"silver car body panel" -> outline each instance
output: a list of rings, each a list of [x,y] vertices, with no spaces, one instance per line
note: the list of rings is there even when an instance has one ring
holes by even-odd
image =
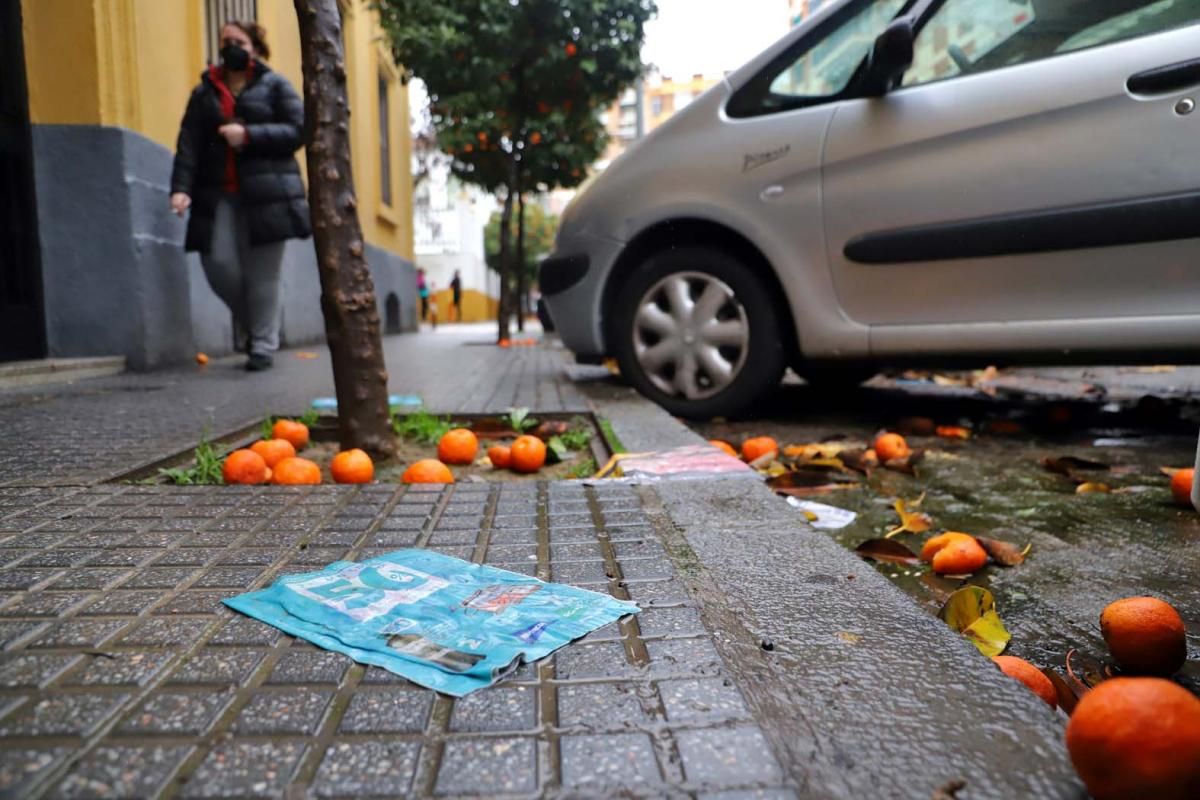
[[[786,295],[804,357],[841,359],[932,355],[1047,354],[1156,348],[1196,349],[1200,318],[1200,271],[1195,270],[1200,244],[1191,240],[982,258],[877,264],[854,263],[843,254],[846,242],[865,233],[1024,211],[1200,189],[1200,113],[1182,117],[1172,110],[1185,91],[1148,98],[1129,96],[1124,82],[1133,73],[1196,57],[1200,50],[1200,25],[968,76],[898,90],[878,99],[853,99],[747,118],[729,118],[724,107],[735,90],[843,5],[834,3],[689,105],[614,162],[563,214],[555,254],[588,253],[591,267],[581,283],[546,299],[565,344],[580,355],[606,354],[602,302],[605,285],[627,242],[661,222],[683,219],[702,220],[732,230],[753,244],[772,267]]]

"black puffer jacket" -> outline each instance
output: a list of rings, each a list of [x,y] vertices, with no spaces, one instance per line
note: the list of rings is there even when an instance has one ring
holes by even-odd
[[[295,152],[302,144],[304,124],[303,102],[286,79],[257,61],[249,81],[236,99],[234,116],[247,130],[248,142],[236,155],[239,193],[248,222],[250,242],[253,246],[311,235],[310,212]],[[222,115],[219,93],[206,71],[191,96],[180,129],[170,190],[190,195],[192,203],[185,244],[186,250],[208,252],[212,238],[215,209],[223,190],[228,145],[217,129],[226,122]]]

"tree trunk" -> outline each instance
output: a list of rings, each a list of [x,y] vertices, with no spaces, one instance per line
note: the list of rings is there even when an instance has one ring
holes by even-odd
[[[517,292],[518,296],[517,311],[517,327],[519,332],[525,332],[525,319],[528,314],[528,279],[525,255],[525,206],[523,193],[519,193],[517,198],[518,210],[518,225],[516,255],[517,273]]]
[[[314,240],[322,292],[321,300],[338,404],[339,440],[342,449],[361,448],[380,458],[395,455],[395,439],[390,425],[387,372],[383,355],[379,314],[356,207],[350,160],[349,113],[338,0],[294,0],[300,31],[306,119],[306,153]]]
[[[513,204],[513,190],[509,188],[506,195],[500,221],[498,267],[500,282],[497,318],[498,326],[498,341],[504,341],[510,339],[509,316],[509,268],[511,245],[511,232],[510,228]]]

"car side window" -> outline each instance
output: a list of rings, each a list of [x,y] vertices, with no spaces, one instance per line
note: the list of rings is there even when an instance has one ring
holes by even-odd
[[[769,91],[772,96],[783,99],[809,98],[816,99],[834,96],[844,90],[871,49],[874,41],[905,4],[907,0],[875,0],[823,38],[775,76],[770,82]]]
[[[1154,0],[1150,2],[1127,1],[1119,4],[1123,13],[1113,14],[1113,5],[1108,3],[1081,3],[1075,0],[979,0],[946,0],[921,29],[915,41],[913,63],[903,77],[902,86],[912,86],[1037,60],[1063,53],[1159,32],[1197,22],[1200,0]]]

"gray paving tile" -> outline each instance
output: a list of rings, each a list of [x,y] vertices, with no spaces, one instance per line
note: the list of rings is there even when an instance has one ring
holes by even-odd
[[[96,648],[119,632],[130,623],[126,620],[110,620],[81,619],[65,621],[53,624],[43,633],[32,640],[27,646],[37,648],[62,648],[66,647],[87,648]]]
[[[560,739],[563,786],[590,793],[610,794],[620,791],[643,792],[661,782],[654,752],[649,736],[642,733],[567,736]]]
[[[658,687],[669,721],[675,723],[715,723],[749,718],[750,714],[740,693],[729,679],[708,679],[665,681],[659,683]]]
[[[163,598],[163,592],[150,590],[113,590],[103,595],[100,599],[78,612],[80,616],[137,615],[159,601]]]
[[[698,611],[692,607],[648,609],[636,616],[642,636],[685,636],[703,634],[705,630]]]
[[[650,672],[655,676],[686,675],[717,675],[723,670],[721,660],[711,641],[705,638],[693,639],[653,640],[646,642],[646,647],[651,659]]]
[[[212,619],[195,619],[164,617],[154,617],[140,622],[119,640],[120,646],[159,646],[180,645],[195,642],[214,624]]]
[[[0,736],[27,736],[60,735],[86,736],[117,709],[130,696],[124,693],[114,694],[64,693],[32,702],[27,702],[0,721]]]
[[[0,617],[55,617],[94,596],[93,592],[81,591],[58,592],[40,591],[21,596],[0,611]]]
[[[512,688],[494,688],[474,693],[455,701],[450,722],[450,730],[456,732],[519,732],[533,730],[537,725],[537,692],[529,687],[520,686]]]
[[[234,723],[233,730],[237,733],[266,734],[314,734],[333,695],[333,690],[316,690],[303,688],[257,692],[243,709]]]
[[[80,672],[71,676],[67,683],[86,685],[126,685],[137,686],[144,685],[158,674],[176,656],[172,652],[116,652],[103,656],[93,656],[90,663]]]
[[[652,721],[652,716],[646,710],[641,698],[645,695],[652,709],[654,704],[654,690],[650,685],[622,682],[618,683],[595,683],[571,685],[558,685],[557,690],[558,727],[568,729],[579,728],[598,731],[640,728]]]
[[[265,651],[234,649],[226,647],[203,648],[191,656],[173,672],[169,679],[170,684],[239,684],[245,681],[265,656]]]
[[[215,691],[208,689],[196,691],[172,690],[158,690],[138,706],[118,727],[120,733],[144,735],[187,735],[198,736],[204,734],[234,699],[233,690]]]
[[[172,776],[188,755],[190,748],[185,746],[102,746],[92,752],[72,768],[70,773],[49,793],[54,798],[136,798],[157,796],[165,787]]]
[[[56,678],[82,658],[74,654],[42,654],[20,653],[15,655],[5,656],[0,662],[0,687],[9,688],[36,688],[44,686]]]
[[[559,650],[555,655],[555,678],[562,679],[634,677],[640,674],[639,669],[628,663],[623,646],[617,643],[598,643],[594,644],[576,643]]]
[[[487,796],[502,793],[532,793],[537,786],[536,748],[534,738],[463,738],[450,740],[446,744],[435,788],[436,794],[447,795],[467,794]]]
[[[375,689],[361,689],[354,694],[339,724],[339,733],[419,733],[425,729],[435,693],[430,691],[398,688],[379,688]]]
[[[321,798],[360,798],[366,796],[383,796],[394,797],[409,796],[420,747],[419,742],[391,741],[365,741],[357,739],[351,742],[335,741],[328,747],[312,784],[312,793]]]
[[[28,796],[29,789],[41,776],[54,767],[71,752],[69,748],[61,747],[48,747],[46,748],[17,748],[0,750],[0,796],[11,798],[19,798]]]
[[[210,640],[209,644],[231,645],[271,646],[283,635],[281,631],[257,620],[245,617],[236,617],[224,625]]]
[[[324,651],[306,652],[292,652],[283,654],[266,682],[272,684],[295,684],[318,683],[338,684],[353,663],[350,659],[342,654]]]
[[[255,742],[240,742],[235,740],[218,746],[211,751],[180,792],[183,797],[279,797],[290,782],[306,748],[304,743],[289,741]]]
[[[774,784],[782,781],[783,773],[758,727],[744,726],[740,727],[680,731],[675,734],[686,779],[689,783],[716,788],[749,784]]]

